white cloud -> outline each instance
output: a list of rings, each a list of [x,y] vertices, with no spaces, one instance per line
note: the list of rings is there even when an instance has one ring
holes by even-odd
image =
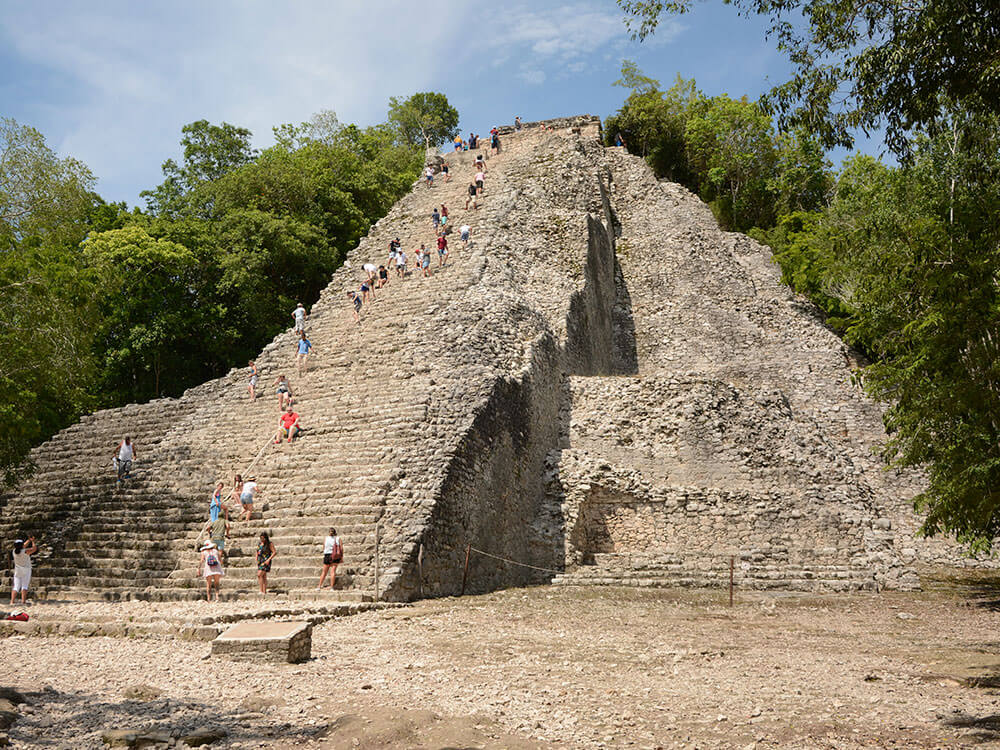
[[[627,36],[620,13],[616,11],[599,11],[587,6],[562,5],[558,7],[546,9],[530,9],[523,6],[507,10],[496,20],[497,26],[489,39],[490,46],[501,49],[519,48],[530,53],[537,60],[549,58],[564,63],[587,55],[611,42],[625,40]]]
[[[524,68],[518,73],[518,77],[526,83],[533,85],[541,85],[546,79],[546,74],[543,70],[528,68]]]

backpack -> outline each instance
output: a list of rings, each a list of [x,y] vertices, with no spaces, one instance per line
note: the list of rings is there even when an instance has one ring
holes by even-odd
[[[341,562],[343,557],[343,548],[339,537],[335,539],[332,549],[331,555],[331,559],[335,562]]]
[[[215,567],[219,565],[219,560],[216,554],[211,553],[206,557],[206,562],[207,566],[211,567]]]

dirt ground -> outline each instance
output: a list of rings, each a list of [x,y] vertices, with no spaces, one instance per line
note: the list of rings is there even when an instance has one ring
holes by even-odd
[[[165,639],[10,637],[0,640],[3,682],[36,692],[25,714],[9,731],[15,747],[101,747],[100,732],[110,728],[171,728],[208,725],[224,728],[229,734],[211,747],[424,748],[674,748],[891,748],[1000,746],[1000,580],[978,577],[947,580],[925,577],[925,592],[814,596],[740,593],[731,610],[722,591],[635,591],[619,589],[540,587],[466,598],[423,601],[410,607],[362,614],[325,623],[313,631],[313,660],[299,665],[251,665],[208,656],[209,645]],[[126,699],[126,689],[142,685],[148,694]],[[32,607],[32,616],[45,617],[46,603]]]

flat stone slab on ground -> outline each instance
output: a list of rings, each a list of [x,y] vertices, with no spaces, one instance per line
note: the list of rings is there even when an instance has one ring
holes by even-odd
[[[232,658],[267,661],[286,661],[292,663],[308,660],[311,655],[311,644],[312,624],[304,621],[278,622],[262,622],[246,621],[233,626],[213,640],[211,654],[216,655],[224,655]]]

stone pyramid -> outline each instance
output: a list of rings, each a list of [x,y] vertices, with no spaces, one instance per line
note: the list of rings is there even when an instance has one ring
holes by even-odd
[[[249,403],[242,369],[171,398],[93,413],[32,452],[36,473],[0,500],[0,532],[5,540],[34,531],[44,547],[34,578],[44,596],[190,598],[198,595],[196,542],[215,482],[252,466],[264,500],[252,521],[235,523],[223,593],[254,591],[256,537],[267,529],[279,550],[270,578],[275,591],[306,596],[318,581],[322,539],[332,524],[345,542],[340,598],[408,598],[458,593],[469,548],[468,588],[473,591],[546,580],[651,585],[716,584],[734,557],[740,585],[800,588],[906,588],[918,585],[916,562],[955,560],[953,546],[916,540],[908,500],[919,487],[919,477],[885,472],[872,454],[884,438],[880,411],[851,382],[852,355],[806,303],[781,286],[767,250],[744,236],[720,232],[705,205],[677,185],[658,182],[642,161],[599,143],[599,119],[585,116],[501,129],[503,152],[490,158],[482,208],[463,210],[474,153],[445,154],[453,179],[428,188],[419,182],[362,240],[313,307],[308,330],[316,352],[308,376],[295,377],[293,332],[280,333],[257,358],[265,387],[280,373],[289,374],[305,432],[294,444],[268,445],[279,415],[273,389]],[[419,244],[434,245],[430,211],[444,202],[453,228],[470,223],[473,241],[467,250],[452,230],[450,263],[427,278],[393,279],[355,325],[345,292],[358,287],[363,262],[385,263],[389,240],[398,236],[411,259]],[[125,433],[134,436],[139,454],[131,484],[115,489],[111,452]]]

